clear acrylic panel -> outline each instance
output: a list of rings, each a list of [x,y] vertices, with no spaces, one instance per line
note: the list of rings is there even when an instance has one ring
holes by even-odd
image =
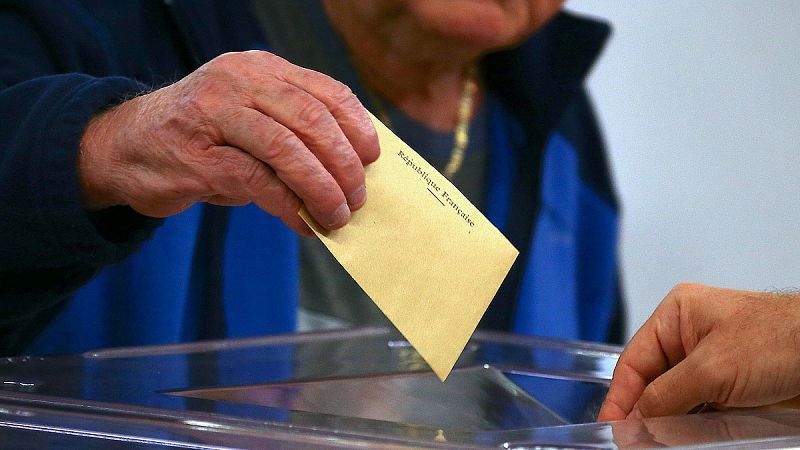
[[[639,421],[593,423],[620,352],[618,347],[479,332],[468,344],[447,382],[439,382],[411,346],[394,332],[380,327],[350,330],[164,346],[103,350],[76,355],[12,358],[0,360],[0,441],[13,447],[148,448],[334,448],[366,447],[385,448],[638,448],[672,446],[750,447],[781,448],[800,444],[800,414],[793,410],[725,412]]]

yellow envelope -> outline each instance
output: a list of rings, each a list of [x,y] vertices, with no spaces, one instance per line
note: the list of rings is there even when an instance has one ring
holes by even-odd
[[[372,117],[380,139],[381,157],[366,168],[367,203],[353,214],[350,223],[339,230],[328,231],[320,227],[303,208],[300,214],[334,256],[444,382],[516,258],[519,252],[451,183],[376,118]]]

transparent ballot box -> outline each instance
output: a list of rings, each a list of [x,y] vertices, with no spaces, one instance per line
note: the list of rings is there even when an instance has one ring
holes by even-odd
[[[640,448],[674,446],[722,448],[781,448],[800,446],[800,413],[788,409],[722,412],[636,421],[594,423],[620,352],[618,347],[480,332],[472,338],[446,382],[440,382],[412,347],[393,332],[379,327],[318,333],[107,350],[64,356],[5,358],[0,363],[0,443],[5,448],[181,448],[204,449],[239,448],[515,448]]]

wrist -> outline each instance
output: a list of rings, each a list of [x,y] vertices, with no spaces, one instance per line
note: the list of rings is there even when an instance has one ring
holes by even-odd
[[[91,212],[125,204],[118,195],[114,183],[113,163],[111,159],[115,150],[114,127],[114,116],[118,116],[116,108],[101,113],[90,120],[81,138],[77,163],[77,167],[83,202],[87,210]]]

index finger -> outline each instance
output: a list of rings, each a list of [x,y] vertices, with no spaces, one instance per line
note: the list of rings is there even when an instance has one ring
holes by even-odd
[[[336,120],[364,166],[374,162],[380,156],[380,147],[376,131],[366,109],[352,92],[348,86],[322,73],[296,66],[287,72],[285,81],[307,92],[325,104]]]
[[[680,335],[680,306],[669,294],[642,327],[633,337],[621,355],[614,371],[613,379],[597,420],[601,421],[620,420],[625,419],[641,396],[648,384],[685,357],[685,351]]]

